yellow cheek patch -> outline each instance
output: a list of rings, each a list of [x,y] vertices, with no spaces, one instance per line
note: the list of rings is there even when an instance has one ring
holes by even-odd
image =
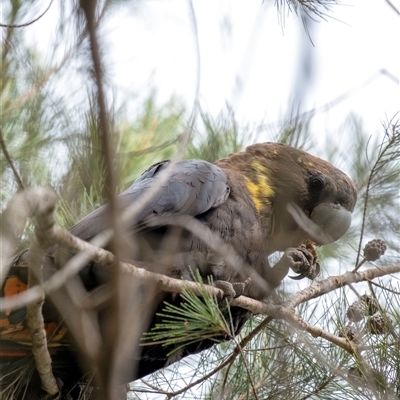
[[[260,198],[259,187],[256,183],[252,182],[249,178],[246,177],[246,185],[250,193],[255,206],[258,212],[259,210],[260,212],[262,205]]]
[[[261,211],[263,205],[270,204],[270,199],[274,196],[275,192],[274,191],[269,183],[267,176],[267,172],[264,166],[259,163],[255,161],[251,164],[256,173],[256,178],[254,182],[246,176],[246,186],[250,193],[257,211]]]

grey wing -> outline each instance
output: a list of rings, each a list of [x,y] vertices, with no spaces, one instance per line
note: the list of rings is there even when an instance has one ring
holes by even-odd
[[[138,201],[143,194],[152,187],[159,186],[159,188],[144,207],[138,212],[133,220],[129,222],[131,228],[146,224],[146,220],[152,220],[152,226],[156,225],[157,216],[187,215],[194,216],[201,214],[224,203],[228,197],[230,192],[225,172],[215,165],[202,160],[185,160],[177,163],[168,170],[168,178],[164,183],[160,182],[161,173],[171,162],[165,161],[155,164],[146,171],[125,191],[117,197],[118,208],[123,210]],[[108,206],[104,205],[91,213],[71,228],[70,232],[84,240],[88,240],[110,226],[107,210]]]

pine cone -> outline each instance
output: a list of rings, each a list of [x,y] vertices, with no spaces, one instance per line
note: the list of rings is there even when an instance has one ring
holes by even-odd
[[[338,336],[340,337],[344,337],[353,342],[356,336],[355,328],[352,325],[348,324],[340,331]]]
[[[378,314],[370,317],[367,325],[368,329],[368,331],[372,334],[378,335],[383,334],[388,332],[390,327],[390,323],[388,319],[385,318]]]
[[[366,295],[361,296],[360,300],[361,300],[366,304],[367,308],[367,315],[371,316],[372,315],[376,313],[379,309],[379,304],[374,298],[370,296],[365,294]]]
[[[366,244],[364,248],[364,256],[367,261],[375,261],[379,259],[385,252],[387,248],[386,243],[382,240],[378,239],[374,239]]]
[[[357,300],[351,305],[349,307],[346,314],[349,320],[353,322],[358,322],[362,320],[368,313],[368,308],[367,304],[363,301],[361,300]]]

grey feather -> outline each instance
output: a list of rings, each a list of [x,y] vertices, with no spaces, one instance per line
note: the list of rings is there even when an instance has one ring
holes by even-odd
[[[202,160],[185,160],[177,163],[171,168],[168,179],[155,194],[145,207],[137,214],[134,220],[130,221],[130,227],[134,228],[138,223],[146,224],[146,219],[154,227],[157,216],[185,215],[196,216],[222,204],[227,200],[230,192],[226,175],[218,166]],[[125,191],[117,197],[117,204],[119,209],[124,210],[130,205],[135,203],[145,191],[159,184],[160,174],[168,165],[170,161],[163,161],[152,166],[146,171]],[[109,226],[107,211],[109,206],[104,205],[87,216],[71,229],[71,233],[83,239],[88,240]]]

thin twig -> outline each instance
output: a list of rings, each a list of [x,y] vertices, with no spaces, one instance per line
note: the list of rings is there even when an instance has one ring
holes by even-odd
[[[391,8],[392,8],[395,13],[400,16],[400,11],[394,6],[390,0],[386,0],[386,1]]]
[[[235,354],[235,357],[231,359],[231,360],[224,374],[224,378],[222,382],[221,389],[221,394],[220,399],[223,398],[227,382],[229,374],[230,371],[236,358],[237,354]],[[239,349],[238,345],[237,348]]]
[[[167,397],[169,399],[179,395],[185,392],[191,388],[203,382],[214,375],[227,366],[231,365],[236,358],[240,353],[239,349],[245,347],[251,340],[254,337],[270,322],[274,319],[272,317],[268,317],[247,335],[241,341],[238,345],[236,345],[231,354],[226,360],[207,374],[183,388],[177,391],[169,393]]]
[[[25,27],[31,25],[37,21],[45,15],[49,9],[53,2],[53,0],[50,0],[50,2],[48,6],[43,13],[33,20],[29,22],[21,24],[4,24],[0,23],[0,27],[9,28],[18,28]]]
[[[358,298],[361,298],[361,296],[357,290],[356,290],[352,284],[348,284],[348,287],[355,293]]]
[[[255,384],[254,385],[254,390],[258,390],[260,388],[264,385],[267,378],[268,377],[264,377],[264,378],[260,380]],[[236,400],[244,400],[248,398],[248,393],[244,393]]]
[[[353,272],[355,272],[367,261],[365,257],[358,263],[357,263],[355,268],[354,268]]]
[[[21,191],[24,189],[24,185],[17,170],[16,169],[12,160],[10,156],[6,145],[4,139],[3,133],[1,127],[0,129],[0,143],[4,156],[12,170],[16,181],[18,185],[18,190]]]
[[[332,375],[328,377],[316,388],[311,392],[299,399],[300,400],[306,400],[316,395],[334,380],[337,376],[334,374],[332,374]],[[343,365],[345,363],[345,359],[343,360],[342,360],[338,367],[335,369],[340,369]]]
[[[257,389],[254,382],[252,375],[247,362],[244,355],[241,347],[239,343],[237,344],[242,360],[246,370],[247,375],[249,379],[250,384],[254,395],[255,400],[259,400],[259,398],[257,394]]]
[[[316,115],[320,113],[326,112],[330,110],[357,93],[369,85],[378,78],[382,75],[387,77],[391,80],[398,85],[400,80],[395,76],[385,69],[380,69],[367,78],[364,82],[341,94],[337,97],[321,106],[301,113],[296,115],[295,117],[291,117],[286,123],[291,123],[301,118],[311,118]],[[257,127],[257,131],[259,132],[266,129],[272,128],[281,124],[281,122],[272,122],[272,123],[261,125]]]
[[[384,148],[382,149],[384,142],[381,143],[381,149],[375,162],[372,168],[369,176],[365,194],[364,201],[361,230],[359,242],[357,253],[356,264],[355,262],[356,267],[354,268],[353,273],[357,271],[363,263],[359,261],[361,254],[361,248],[364,235],[365,228],[367,215],[368,204],[370,193],[372,181],[379,167],[379,164],[384,156],[387,150],[392,146],[396,139],[395,134],[388,142]]]
[[[185,392],[191,388],[205,381],[214,375],[232,362],[232,358],[233,359],[238,355],[234,352],[228,359],[223,362],[217,367],[210,372],[193,382],[181,389],[173,392],[169,392],[166,397],[166,399],[171,399]]]
[[[370,284],[380,288],[385,291],[387,291],[394,294],[398,296],[400,296],[400,292],[390,289],[371,280],[368,280],[368,284]]]
[[[188,124],[192,125],[191,130],[195,122],[196,117],[198,113],[199,103],[200,90],[201,78],[201,65],[200,48],[198,31],[197,20],[192,0],[188,0],[190,20],[192,24],[192,26],[194,37],[195,46],[196,54],[196,79],[195,94],[192,109],[191,115],[189,119],[190,123]]]

